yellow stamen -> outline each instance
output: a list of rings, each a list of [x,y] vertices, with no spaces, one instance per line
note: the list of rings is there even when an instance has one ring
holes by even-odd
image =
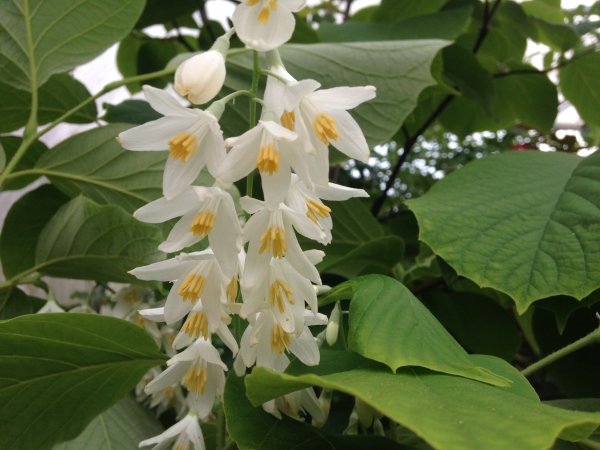
[[[284,111],[281,117],[281,122],[282,126],[290,130],[290,131],[294,131],[295,129],[295,115],[294,111],[289,112],[291,111],[284,110]]]
[[[287,249],[287,245],[285,235],[285,230],[281,227],[274,226],[269,228],[261,235],[260,240],[262,242],[261,246],[259,250],[259,254],[262,254],[265,250],[269,252],[273,251],[273,257],[281,258],[284,256]]]
[[[195,236],[199,235],[204,236],[208,235],[212,229],[215,223],[216,217],[217,216],[208,210],[204,210],[197,213],[194,218],[190,227],[189,231],[193,233]]]
[[[192,273],[188,275],[178,290],[178,294],[182,296],[184,301],[190,300],[193,305],[201,296],[204,289],[207,280],[203,277]]]
[[[331,209],[322,203],[310,198],[306,198],[305,201],[308,208],[306,215],[315,223],[318,223],[318,219],[316,215],[318,214],[320,217],[325,218],[329,217],[329,213],[331,212]]]
[[[191,337],[197,339],[201,336],[207,341],[209,334],[208,330],[209,326],[207,316],[202,312],[192,312],[186,321],[181,329],[181,331],[187,334]]]
[[[337,140],[339,137],[339,133],[337,128],[335,124],[335,120],[329,115],[325,113],[320,113],[316,118],[312,125],[315,132],[317,136],[325,145],[329,145],[329,139]]]
[[[204,366],[201,362],[197,362],[190,367],[185,375],[182,380],[182,385],[186,385],[188,391],[193,392],[200,394],[204,393],[206,381],[208,376],[208,372]]]
[[[138,314],[137,320],[138,324],[140,327],[145,328],[145,324],[144,317],[140,314]]]
[[[269,0],[269,5],[272,10],[276,10],[277,8],[277,0]]]
[[[230,303],[234,303],[236,300],[238,292],[238,280],[237,276],[233,276],[227,287],[226,292],[228,300]]]
[[[270,339],[271,345],[271,351],[276,352],[281,354],[291,343],[291,339],[290,334],[284,331],[278,323],[273,326]]]
[[[285,296],[289,303],[293,305],[295,304],[293,297],[293,291],[285,281],[279,280],[275,280],[275,282],[270,285],[269,292],[269,298],[271,306],[275,306],[276,303],[281,314],[285,310],[283,297]]]
[[[257,19],[257,22],[263,24],[264,24],[268,23],[270,12],[269,7],[263,7]]]
[[[170,386],[164,389],[164,394],[166,398],[167,396],[168,402],[167,406],[170,408],[175,406],[175,393],[176,387],[172,386]]]
[[[259,168],[260,173],[268,172],[270,176],[275,172],[277,172],[280,165],[280,155],[278,150],[271,144],[260,147],[258,156],[255,165],[255,167]]]
[[[247,6],[253,6],[257,4],[261,0],[248,0],[246,3]]]
[[[169,153],[175,160],[180,159],[184,162],[187,162],[188,160],[198,149],[197,140],[195,136],[186,132],[182,132],[169,140]]]

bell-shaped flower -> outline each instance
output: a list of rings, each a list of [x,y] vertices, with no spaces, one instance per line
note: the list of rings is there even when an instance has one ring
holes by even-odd
[[[310,366],[318,364],[320,359],[319,349],[313,336],[308,327],[314,325],[327,325],[327,317],[321,313],[314,314],[309,310],[304,310],[304,327],[298,337],[293,333],[289,333],[283,330],[278,321],[271,310],[265,310],[256,314],[256,318],[251,320],[242,337],[239,355],[246,367],[250,367],[254,365],[267,367],[276,370],[277,365],[281,363],[280,359],[285,357],[284,351],[292,352],[303,363]]]
[[[211,247],[224,273],[230,278],[234,275],[238,264],[238,254],[242,246],[242,231],[232,197],[228,192],[216,187],[189,186],[177,196],[169,201],[163,197],[148,204],[135,212],[134,217],[143,222],[154,223],[164,222],[176,217],[183,216],[173,228],[165,241],[158,248],[167,253],[174,253],[194,244],[207,236]]]
[[[216,115],[220,117],[218,112],[212,113],[210,107],[206,112],[199,109],[190,109],[183,106],[172,96],[161,90],[148,86],[143,86],[146,97],[153,109],[166,116],[120,133],[117,139],[123,147],[129,150],[143,151],[150,150],[169,150],[169,155],[165,168],[163,182],[163,193],[167,199],[172,199],[195,181],[203,167],[207,166],[210,173],[215,177],[219,165],[226,155],[223,137]]]
[[[168,448],[173,443],[173,449],[182,450],[205,450],[204,438],[196,414],[191,412],[182,419],[177,422],[160,435],[140,442],[139,447],[157,444],[151,450],[163,450]]]
[[[177,383],[167,387],[150,395],[144,392],[144,387],[157,377],[161,372],[160,368],[156,367],[149,370],[137,384],[135,390],[137,401],[146,405],[150,408],[157,408],[156,413],[157,417],[167,410],[172,408],[176,409],[178,421],[188,412],[188,404],[184,396],[180,385]]]
[[[284,202],[287,206],[296,211],[305,215],[321,228],[326,235],[326,243],[332,242],[331,230],[333,225],[330,214],[331,209],[322,202],[322,200],[335,201],[342,201],[354,197],[369,197],[365,190],[350,188],[332,183],[328,183],[326,186],[315,184],[313,190],[309,189],[298,177],[292,174],[290,188],[287,193]]]
[[[188,397],[193,407],[201,418],[206,417],[212,409],[216,395],[222,395],[225,381],[224,372],[228,367],[222,362],[218,351],[210,342],[200,338],[185,350],[167,361],[168,368],[146,386],[145,393],[151,394],[179,382],[189,390]]]
[[[232,148],[220,166],[217,180],[228,188],[234,182],[248,175],[254,168],[258,168],[260,172],[265,199],[270,205],[275,205],[281,202],[290,185],[291,170],[293,169],[307,185],[312,186],[309,168],[310,160],[304,152],[301,143],[297,142],[297,134],[270,120],[261,120],[258,125],[241,136],[226,140],[226,146],[232,145]],[[264,117],[270,116],[266,113]]]
[[[303,331],[304,323],[305,302],[315,314],[318,308],[316,292],[309,280],[301,275],[286,259],[272,258],[268,267],[255,285],[246,292],[240,314],[242,318],[264,309],[271,309],[279,324],[284,331],[298,335]],[[314,263],[320,261],[323,256],[323,252],[316,250],[311,250],[305,253],[310,261]]]
[[[245,0],[237,6],[233,14],[232,19],[238,37],[249,47],[259,51],[267,51],[279,47],[291,38],[295,25],[295,19],[292,13],[301,10],[306,0]]]
[[[219,92],[223,86],[226,74],[225,59],[220,51],[214,50],[209,51],[193,56],[180,64],[175,73],[174,87],[177,93],[182,96],[187,96],[190,102],[197,104],[203,104],[213,99]]]
[[[179,350],[188,346],[197,339],[210,340],[209,322],[201,302],[197,302],[188,315],[179,332],[172,343],[174,349]],[[221,314],[221,319],[216,333],[224,344],[229,347],[235,357],[238,351],[237,342],[228,327],[231,323],[231,318],[223,308]],[[164,313],[164,308],[156,308],[152,309],[141,310],[140,313],[148,320],[156,322],[165,322]]]
[[[240,198],[240,203],[244,210],[253,215],[244,226],[244,243],[249,241],[249,245],[244,272],[244,285],[249,288],[255,284],[263,273],[272,258],[281,258],[286,257],[290,264],[303,276],[317,284],[321,284],[320,277],[314,265],[302,250],[295,235],[295,230],[308,238],[324,243],[326,235],[319,227],[306,216],[293,210],[281,203],[275,207],[270,207],[265,202],[247,197]]]
[[[314,420],[318,421],[322,420],[325,416],[324,412],[316,396],[312,387],[290,393],[276,398],[262,405],[263,409],[277,418],[282,420],[282,413],[298,421],[304,421],[303,415],[310,414]]]
[[[188,254],[182,253],[176,257],[160,262],[137,268],[129,272],[138,278],[144,280],[170,281],[174,282],[166,301],[164,309],[164,318],[167,324],[173,324],[189,313],[200,298],[209,324],[210,333],[214,333],[218,330],[221,319],[222,304],[221,299],[223,284],[223,275],[211,249]]]

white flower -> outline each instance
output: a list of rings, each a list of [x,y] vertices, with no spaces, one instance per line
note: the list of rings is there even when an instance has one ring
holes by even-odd
[[[225,60],[221,52],[215,50],[212,50],[193,56],[180,64],[175,73],[174,87],[178,94],[185,96],[194,104],[202,104],[206,103],[215,97],[222,88],[226,74]]]
[[[319,227],[303,214],[294,211],[282,203],[273,208],[268,206],[265,202],[244,196],[240,201],[244,210],[253,215],[244,226],[244,242],[250,241],[244,272],[244,285],[251,288],[262,274],[272,257],[281,258],[285,256],[292,266],[302,275],[317,284],[321,284],[318,272],[306,254],[302,251],[295,234],[294,230],[311,239],[325,243],[326,235]]]
[[[174,284],[167,298],[164,309],[164,318],[167,324],[175,323],[186,315],[201,297],[204,311],[208,319],[210,332],[214,333],[218,330],[221,319],[221,312],[222,306],[221,299],[223,284],[223,275],[212,251],[209,249],[204,251],[187,254],[183,253],[174,258],[134,269],[130,273],[143,280],[173,281]]]
[[[188,186],[192,184],[202,169],[206,165],[210,173],[215,177],[218,166],[226,154],[222,134],[217,117],[208,111],[185,108],[173,97],[164,91],[148,86],[144,86],[145,95],[151,106],[165,117],[159,119],[120,133],[117,138],[123,147],[130,150],[169,150],[169,155],[165,169],[163,181],[163,191],[166,198],[171,199],[181,192]]]
[[[201,429],[198,422],[198,418],[195,414],[191,413],[161,434],[150,439],[140,442],[139,447],[157,444],[152,450],[161,450],[166,449],[171,443],[175,443],[172,448],[176,450],[205,450],[205,446]]]
[[[200,417],[204,419],[211,411],[216,395],[222,395],[225,381],[224,372],[228,367],[221,361],[218,350],[209,342],[200,338],[185,350],[172,358],[167,362],[168,368],[146,386],[145,392],[151,394],[179,382],[189,390],[188,398]]]
[[[242,231],[232,197],[228,192],[215,187],[189,186],[173,199],[168,200],[164,197],[154,201],[139,209],[134,213],[134,217],[143,222],[154,223],[164,222],[176,217],[183,216],[173,228],[166,240],[158,248],[167,253],[173,253],[198,242],[206,236],[223,271],[229,279],[234,275],[238,264],[238,254],[242,246]]]
[[[41,309],[37,311],[37,314],[52,313],[64,313],[65,311],[55,300],[51,299],[49,299]]]
[[[188,411],[188,407],[180,385],[176,384],[171,385],[160,391],[154,393],[149,396],[144,392],[144,387],[161,373],[160,369],[156,367],[147,372],[137,385],[135,389],[137,402],[143,402],[151,408],[157,407],[156,415],[159,416],[168,409],[173,408],[177,411],[177,420],[181,419]]]
[[[243,362],[246,367],[251,367],[255,363],[259,366],[263,366],[274,369],[281,363],[280,359],[286,357],[283,353],[286,350],[292,353],[305,364],[310,366],[318,364],[320,359],[319,350],[315,339],[307,327],[314,325],[327,325],[327,317],[319,312],[315,315],[310,311],[304,310],[304,328],[298,337],[283,330],[271,310],[266,310],[256,314],[256,319],[249,318],[250,325],[246,328],[241,340],[241,347],[238,356]],[[238,365],[236,373],[240,370]]]
[[[180,331],[175,338],[172,343],[173,348],[177,350],[188,346],[197,339],[209,340],[210,335],[208,318],[204,312],[204,308],[201,302],[197,302],[190,312]],[[223,308],[221,311],[221,319],[216,333],[219,337],[230,349],[235,357],[238,351],[238,346],[236,341],[228,327],[231,322],[231,318]],[[157,322],[164,322],[164,308],[155,308],[153,309],[140,310],[140,314],[149,320]]]
[[[281,413],[299,421],[304,421],[304,418],[300,416],[300,413],[306,414],[307,411],[315,421],[321,421],[325,416],[324,412],[314,392],[313,388],[307,388],[302,390],[293,392],[277,398],[263,404],[262,406],[264,410],[279,419],[282,419]]]
[[[307,185],[312,186],[309,169],[309,160],[300,142],[297,142],[297,134],[272,121],[261,120],[258,125],[241,136],[226,140],[226,146],[234,145],[219,168],[217,180],[228,188],[232,183],[248,175],[254,168],[258,168],[261,175],[263,189],[266,202],[274,206],[281,202],[289,187],[292,168]]]
[[[289,333],[300,335],[304,327],[305,301],[310,307],[312,312],[316,314],[318,306],[316,292],[309,280],[298,273],[286,259],[272,258],[268,267],[259,279],[256,285],[246,291],[243,304],[240,311],[240,316],[245,317],[260,310],[270,308],[283,330]],[[312,250],[305,253],[312,262],[322,259],[323,253],[317,250]]]
[[[304,5],[306,0],[245,0],[237,6],[233,14],[232,19],[237,35],[247,46],[259,51],[268,51],[280,46],[291,38],[295,25],[295,20],[292,12],[298,12]]]

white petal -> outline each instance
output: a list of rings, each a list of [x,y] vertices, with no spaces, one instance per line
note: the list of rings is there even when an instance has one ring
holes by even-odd
[[[315,185],[315,194],[320,198],[324,200],[337,201],[344,201],[354,197],[369,197],[368,193],[362,189],[355,189],[333,183],[329,183],[327,186],[319,185]]]
[[[311,312],[307,310],[305,313],[305,323],[307,326],[322,325],[327,325],[328,321],[328,319],[326,315],[320,313],[316,313],[314,316],[312,312]]]
[[[284,107],[289,111],[296,109],[303,97],[308,96],[318,89],[322,85],[318,82],[311,79],[307,79],[288,84],[284,96]]]
[[[255,127],[238,139],[233,147],[218,168],[217,181],[223,184],[227,188],[231,187],[232,183],[246,176],[254,169],[258,155],[262,133],[262,127]]]
[[[182,277],[174,283],[167,298],[164,309],[165,320],[168,325],[170,325],[182,319],[193,308],[191,302],[186,301],[184,302],[182,297],[177,293],[185,278]]]
[[[209,329],[211,333],[215,333],[218,329],[219,325],[221,322],[221,285],[222,287],[220,270],[217,265],[218,264],[213,263],[201,298],[202,304],[209,323]]]
[[[305,327],[300,337],[293,339],[290,345],[290,351],[297,356],[300,361],[309,366],[313,366],[318,364],[320,359],[319,349],[315,340],[308,327]]]
[[[270,401],[263,403],[262,406],[263,410],[277,418],[277,419],[282,420],[282,416],[279,410],[275,405],[275,400],[270,400]]]
[[[288,208],[283,212],[284,222],[293,223],[294,229],[307,238],[326,244],[325,239],[326,238],[325,234],[317,224],[316,224],[304,214],[299,213]],[[291,229],[286,226],[286,234]]]
[[[288,247],[286,254],[286,258],[295,269],[301,274],[316,284],[321,284],[321,280],[317,271],[313,264],[308,259],[300,247],[300,246],[294,233],[290,233],[290,237],[286,235]]]
[[[187,130],[197,122],[197,119],[193,117],[173,116],[158,119],[120,133],[117,139],[123,147],[129,150],[167,150],[169,147],[168,141],[174,136]]]
[[[370,152],[369,147],[359,126],[349,113],[343,110],[326,110],[330,115],[334,119],[339,132],[339,138],[336,140],[331,140],[331,144],[340,151],[350,157],[364,162],[368,162]]]
[[[233,367],[235,372],[238,377],[243,377],[246,373],[246,366],[242,358],[241,353],[239,353],[235,359],[234,362]]]
[[[193,450],[205,450],[204,438],[199,424],[197,419],[195,417],[193,421],[187,426],[185,431],[187,435],[190,440],[194,445]]]
[[[265,204],[264,202],[254,198],[246,196],[239,198],[239,203],[246,212],[250,214],[254,214],[261,210],[265,208]]]
[[[169,253],[173,253],[179,251],[184,248],[193,245],[201,240],[201,235],[194,235],[190,230],[191,223],[197,212],[196,210],[192,210],[183,216],[175,225],[164,242],[159,245],[159,250]]]
[[[323,259],[326,253],[320,250],[316,250],[312,249],[314,250],[309,250],[304,252],[310,262],[314,265],[316,265],[320,263]]]
[[[221,322],[218,329],[217,334],[224,344],[231,350],[234,357],[235,357],[239,350],[238,345],[233,335],[227,326],[222,322]]]
[[[207,362],[219,366],[223,370],[227,370],[227,366],[222,362],[218,351],[210,342],[200,339],[193,344],[194,350],[198,354]]]
[[[204,151],[201,148],[185,162],[180,159],[176,160],[169,155],[164,171],[163,184],[163,192],[166,198],[170,200],[178,195],[195,181],[205,164],[206,160]],[[204,140],[198,144],[203,145]]]
[[[284,110],[283,98],[283,94],[285,91],[285,85],[280,81],[268,75],[265,91],[264,97],[264,101],[267,105],[269,109],[273,111],[278,118],[283,114]]]
[[[255,285],[267,269],[272,255],[266,251],[261,254],[257,253],[261,245],[260,241],[256,240],[251,240],[249,245],[246,262],[243,275],[244,285],[247,287],[251,287]]]
[[[164,307],[159,308],[151,308],[138,310],[138,313],[146,319],[156,322],[165,322],[164,313]]]
[[[191,365],[192,361],[183,361],[172,365],[155,378],[146,386],[145,391],[146,393],[150,394],[158,392],[174,384],[180,383],[183,377]]]
[[[232,18],[238,37],[248,46],[259,51],[268,51],[278,47],[286,42],[291,38],[295,25],[295,20],[293,15],[290,10],[285,7],[285,4],[280,4],[276,10],[271,10],[267,24],[258,23],[258,17],[261,11],[260,4],[250,7],[241,2],[236,8],[233,14]]]
[[[189,423],[189,420],[186,420],[188,416],[182,420],[175,423],[175,424],[159,435],[147,440],[140,442],[139,447],[160,443],[168,440],[173,439],[182,433],[187,427]]]
[[[219,167],[225,158],[226,154],[225,145],[220,128],[218,133],[211,131],[208,132],[202,142],[203,152],[204,150],[206,164],[210,174],[216,178],[218,174]]]
[[[154,110],[165,116],[172,116],[185,115],[193,117],[193,114],[189,112],[189,110],[180,104],[177,99],[162,89],[158,89],[148,85],[144,85],[143,88],[144,94],[150,105]]]
[[[297,12],[301,10],[305,5],[306,4],[306,0],[279,0],[289,9],[293,12]]]
[[[291,166],[297,175],[311,191],[313,187],[313,182],[310,175],[309,164],[313,159],[305,153],[301,142],[286,144],[286,149],[287,149]]]
[[[322,423],[326,420],[324,411],[323,410],[318,399],[317,398],[312,387],[301,390],[301,394],[302,400],[302,405],[306,410],[312,417],[316,422]]]
[[[229,279],[236,273],[238,265],[238,245],[240,241],[241,232],[237,215],[232,217],[227,213],[223,205],[221,205],[213,227],[208,237],[210,245],[223,272]]]
[[[328,89],[320,90],[311,94],[309,98],[325,108],[349,110],[356,107],[362,103],[375,98],[376,94],[376,88],[373,86],[364,86],[360,87],[339,87]]]
[[[175,338],[172,345],[175,350],[179,350],[183,348],[187,347],[192,343],[193,339],[187,333],[183,332],[180,331]]]
[[[176,258],[172,258],[167,260],[136,268],[128,272],[131,274],[142,280],[173,281],[178,279],[182,274],[191,269],[190,263],[182,263]]]
[[[196,206],[198,202],[197,196],[193,188],[189,187],[171,200],[162,197],[136,210],[133,215],[137,220],[148,223],[160,223],[183,215]]]
[[[261,123],[264,128],[271,134],[276,138],[283,141],[293,141],[297,139],[298,135],[294,132],[282,126],[275,122],[271,121],[264,121],[260,120],[259,123]]]
[[[271,175],[267,172],[261,174],[261,178],[265,202],[269,207],[274,208],[283,201],[290,185],[291,173],[288,156],[285,152],[281,152],[281,161],[279,170]]]

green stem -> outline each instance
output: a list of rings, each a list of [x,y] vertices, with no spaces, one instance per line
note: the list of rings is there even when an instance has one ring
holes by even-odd
[[[15,286],[10,286],[8,291],[7,293],[2,299],[0,303],[0,311],[2,311],[7,303],[15,288]]]
[[[235,98],[241,95],[244,95],[249,97],[252,95],[250,91],[240,90],[242,91],[237,91],[230,94],[226,96],[219,100],[220,101],[226,103]]]
[[[257,104],[259,104],[264,107],[267,107],[266,103],[262,99],[255,97],[251,99],[251,101]]]
[[[261,70],[261,74],[270,76],[278,80],[287,85],[290,82],[287,79],[269,70]]]
[[[223,450],[226,445],[226,436],[225,429],[226,425],[224,411],[222,404],[217,411],[217,420],[216,429],[217,433],[216,438],[216,446],[217,450]]]
[[[584,439],[580,441],[577,442],[584,445],[592,449],[599,450],[600,450],[600,442],[594,441],[590,439]]]
[[[38,94],[37,77],[37,72],[34,57],[34,47],[33,38],[30,20],[26,20],[25,23],[29,56],[31,79],[30,77],[31,85],[32,101],[30,117],[25,127],[24,134],[25,137],[35,134],[37,127]],[[24,2],[24,10],[25,17],[29,17],[29,2]]]
[[[524,376],[529,376],[534,372],[562,358],[567,355],[587,346],[594,343],[600,342],[600,327],[588,335],[549,355],[537,362],[522,370],[521,373]]]

